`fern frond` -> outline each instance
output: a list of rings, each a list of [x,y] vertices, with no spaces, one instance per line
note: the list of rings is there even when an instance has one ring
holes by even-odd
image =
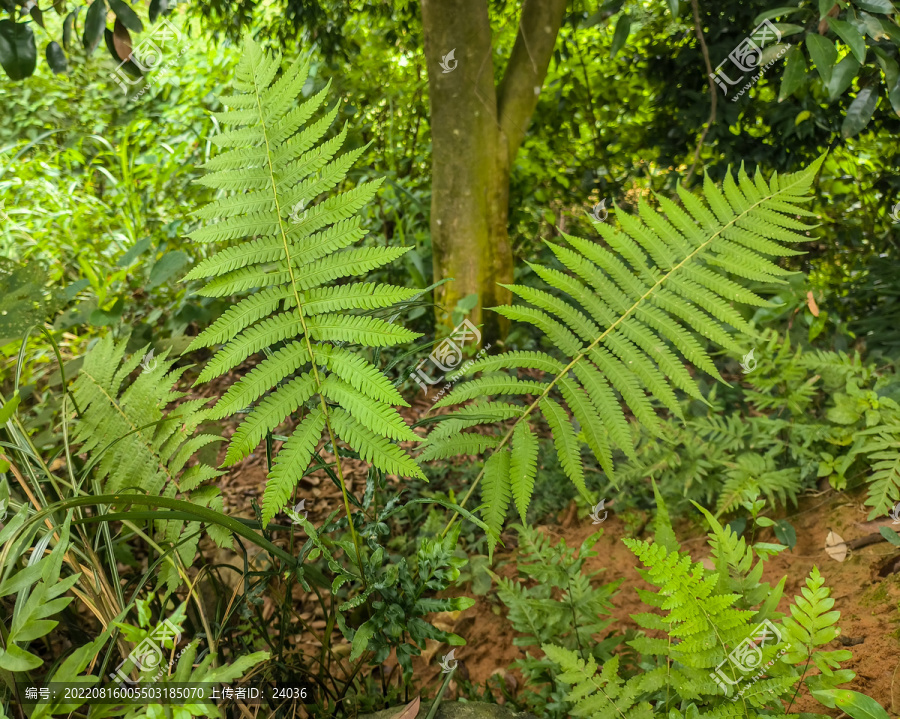
[[[552,253],[566,271],[530,266],[549,289],[512,285],[507,288],[525,304],[495,308],[503,317],[532,324],[558,352],[557,356],[542,352],[517,352],[477,360],[465,374],[486,373],[458,385],[435,406],[518,395],[531,395],[511,427],[501,418],[495,428],[498,448],[505,449],[521,425],[534,423],[537,408],[550,426],[562,467],[583,496],[588,497],[579,447],[585,443],[609,476],[615,447],[634,457],[634,448],[625,408],[653,435],[662,431],[658,410],[662,408],[681,419],[681,394],[702,400],[698,384],[686,365],[690,364],[721,380],[702,338],[709,340],[738,355],[744,350],[732,337],[732,330],[751,331],[735,304],[766,305],[766,301],[741,285],[741,279],[780,283],[788,272],[776,264],[778,258],[798,254],[793,244],[807,240],[809,226],[794,217],[811,215],[801,208],[822,159],[801,172],[765,181],[758,171],[752,182],[741,167],[736,180],[729,174],[719,189],[707,176],[699,196],[678,188],[681,206],[666,198],[658,197],[661,213],[641,202],[637,216],[620,215],[621,229],[595,222],[604,244],[562,234],[567,246],[547,243]],[[489,374],[498,370],[528,370],[544,371],[543,382],[510,374]],[[444,435],[426,440],[424,457],[433,457],[428,448],[433,441],[443,457],[448,450]],[[782,477],[773,477],[760,488],[776,493],[788,485]],[[582,431],[571,429],[574,420]]]
[[[310,409],[276,456],[263,497],[263,523],[269,522],[283,507],[305,470],[324,430],[337,435],[363,457],[384,471],[422,477],[416,463],[388,439],[417,440],[393,406],[406,404],[386,377],[370,361],[332,345],[336,343],[378,347],[397,345],[419,336],[403,327],[362,313],[410,300],[418,292],[385,284],[356,282],[357,278],[400,257],[409,247],[353,247],[364,237],[358,210],[371,200],[382,181],[376,180],[317,202],[318,197],[345,182],[347,171],[365,148],[342,152],[348,127],[325,139],[338,110],[337,104],[313,122],[326,99],[328,87],[297,106],[295,101],[307,79],[308,63],[300,59],[278,76],[282,57],[265,53],[248,38],[238,69],[229,108],[216,116],[225,128],[213,141],[224,150],[208,162],[202,184],[229,192],[195,214],[208,223],[190,234],[192,242],[226,244],[190,271],[188,279],[206,279],[200,294],[217,298],[250,292],[193,341],[189,349],[223,344],[200,374],[199,383],[227,373],[254,354],[265,351],[267,357],[229,389],[210,414],[219,418],[255,405],[233,435],[224,464],[237,463],[305,403]]]
[[[93,472],[102,493],[111,494],[129,489],[155,496],[180,496],[206,506],[221,499],[216,488],[204,483],[223,474],[201,461],[190,467],[185,466],[203,448],[223,438],[207,434],[191,435],[209,416],[202,406],[206,400],[181,402],[169,411],[167,407],[185,396],[172,388],[186,368],[172,369],[174,362],[164,354],[146,362],[143,370],[129,383],[128,378],[138,366],[147,347],[126,358],[127,336],[117,342],[108,334],[86,353],[83,365],[72,385],[72,393],[81,411],[74,428],[73,442],[81,445],[80,451],[101,457]],[[190,555],[187,562],[192,561],[199,535],[196,522],[168,520],[154,523],[158,537]],[[173,567],[160,576],[172,589],[181,581]],[[223,543],[228,537],[220,533],[215,539]]]

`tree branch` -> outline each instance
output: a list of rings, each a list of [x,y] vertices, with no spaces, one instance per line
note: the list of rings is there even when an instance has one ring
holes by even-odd
[[[500,130],[506,137],[510,165],[523,140],[532,114],[537,104],[540,89],[545,77],[564,15],[566,0],[525,0],[522,11],[517,36],[504,75],[497,92]]]
[[[711,126],[715,122],[717,105],[717,90],[712,76],[713,72],[707,46],[703,35],[699,13],[698,0],[691,0],[694,20],[695,32],[698,39],[706,67],[708,83],[710,88],[711,100],[710,116],[702,132],[694,153],[693,163],[685,178],[685,182],[690,181],[699,161],[700,152]]]

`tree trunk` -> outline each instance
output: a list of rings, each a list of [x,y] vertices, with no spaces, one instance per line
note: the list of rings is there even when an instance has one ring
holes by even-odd
[[[437,320],[445,326],[452,326],[451,315],[459,300],[475,294],[479,299],[469,318],[476,324],[483,324],[483,341],[493,341],[505,334],[505,319],[494,313],[484,313],[482,309],[509,302],[511,294],[497,284],[513,282],[513,257],[507,229],[510,168],[533,113],[563,15],[566,0],[525,0],[519,30],[501,85],[495,87],[492,44],[487,0],[421,0],[431,111],[432,161],[431,235],[435,281],[454,278],[436,290]]]

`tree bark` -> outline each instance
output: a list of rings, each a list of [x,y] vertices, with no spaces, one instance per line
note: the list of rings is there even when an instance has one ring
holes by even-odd
[[[548,67],[565,8],[565,0],[525,0],[518,34],[500,85],[495,86],[492,42],[487,0],[421,0],[430,97],[432,148],[432,188],[431,227],[434,279],[454,278],[436,290],[437,322],[452,327],[451,315],[459,300],[475,294],[479,299],[469,318],[476,324],[483,324],[483,341],[494,341],[506,333],[505,320],[495,313],[484,313],[482,309],[510,301],[510,292],[497,284],[513,281],[513,257],[507,229],[510,167],[523,140]],[[443,59],[453,50],[456,63]]]

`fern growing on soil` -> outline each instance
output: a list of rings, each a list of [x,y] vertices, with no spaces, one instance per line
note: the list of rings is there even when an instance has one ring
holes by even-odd
[[[219,198],[196,213],[211,223],[189,235],[195,243],[229,243],[193,268],[185,279],[208,279],[200,294],[214,298],[249,293],[194,340],[188,350],[225,343],[205,367],[197,382],[205,382],[228,372],[255,353],[265,352],[266,358],[229,388],[209,414],[218,419],[253,406],[231,439],[223,466],[233,465],[248,455],[266,436],[300,409],[303,416],[277,455],[268,477],[262,504],[263,523],[268,523],[286,504],[325,432],[333,447],[339,437],[365,460],[384,472],[425,479],[418,465],[391,440],[418,440],[394,407],[407,405],[388,379],[370,362],[343,346],[384,347],[406,342],[420,335],[361,311],[383,308],[414,297],[420,290],[363,282],[336,284],[341,279],[359,277],[402,256],[410,247],[350,247],[364,238],[357,211],[372,198],[382,181],[367,182],[313,205],[316,198],[338,186],[364,147],[337,155],[347,136],[346,125],[333,139],[321,140],[337,114],[337,104],[315,123],[310,120],[326,99],[328,87],[301,104],[294,103],[307,79],[308,63],[299,59],[276,80],[282,55],[265,53],[249,38],[234,82],[236,93],[222,100],[231,110],[214,115],[228,129],[212,139],[218,147],[227,149],[209,162],[203,184],[234,193]],[[349,518],[350,510],[339,455],[335,464]]]
[[[598,666],[597,653],[551,641],[542,644],[547,659],[563,670],[551,679],[558,691],[541,694],[556,701],[548,715],[609,719],[625,717],[759,717],[790,712],[802,686],[814,697],[852,679],[856,674],[839,666],[853,656],[849,650],[824,650],[840,633],[837,623],[839,616],[818,569],[813,568],[799,597],[791,605],[789,618],[776,611],[785,586],[785,577],[774,587],[761,581],[765,558],[784,550],[785,546],[762,543],[750,545],[701,508],[711,529],[709,536],[714,569],[708,569],[680,550],[661,496],[654,490],[659,509],[655,521],[655,541],[622,539],[644,566],[640,574],[656,591],[637,589],[643,602],[657,611],[630,615],[650,636],[642,635],[624,642],[637,656],[619,652]]]
[[[478,399],[478,423],[459,412],[450,419],[458,432],[438,434],[428,440],[420,460],[491,451],[482,471],[481,512],[490,527],[490,549],[496,545],[511,499],[524,522],[534,485],[536,444],[533,422],[541,415],[549,427],[564,470],[583,497],[588,499],[580,447],[587,445],[609,477],[613,476],[612,449],[617,446],[629,456],[634,456],[631,433],[619,397],[642,425],[658,436],[661,426],[653,400],[681,418],[676,389],[702,400],[700,390],[685,366],[684,359],[718,379],[720,375],[695,333],[740,356],[745,350],[732,337],[726,326],[750,333],[749,325],[732,305],[737,302],[763,307],[767,302],[726,275],[733,274],[751,281],[780,282],[788,273],[769,258],[801,254],[787,245],[807,241],[810,227],[795,218],[813,214],[801,208],[821,160],[805,170],[766,182],[758,171],[752,181],[741,167],[737,182],[729,173],[721,190],[706,177],[702,198],[678,188],[685,210],[666,198],[658,198],[664,215],[641,203],[638,218],[618,214],[622,230],[594,223],[607,246],[563,234],[570,247],[546,243],[567,272],[530,264],[535,273],[558,294],[516,284],[508,288],[528,305],[496,307],[504,317],[533,324],[562,355],[562,360],[543,352],[512,352],[475,361],[466,372],[483,376],[458,385],[437,407]],[[478,424],[498,426],[495,435],[460,431]],[[540,370],[546,379],[522,379],[507,371]],[[497,397],[527,397],[524,403],[501,402]]]

